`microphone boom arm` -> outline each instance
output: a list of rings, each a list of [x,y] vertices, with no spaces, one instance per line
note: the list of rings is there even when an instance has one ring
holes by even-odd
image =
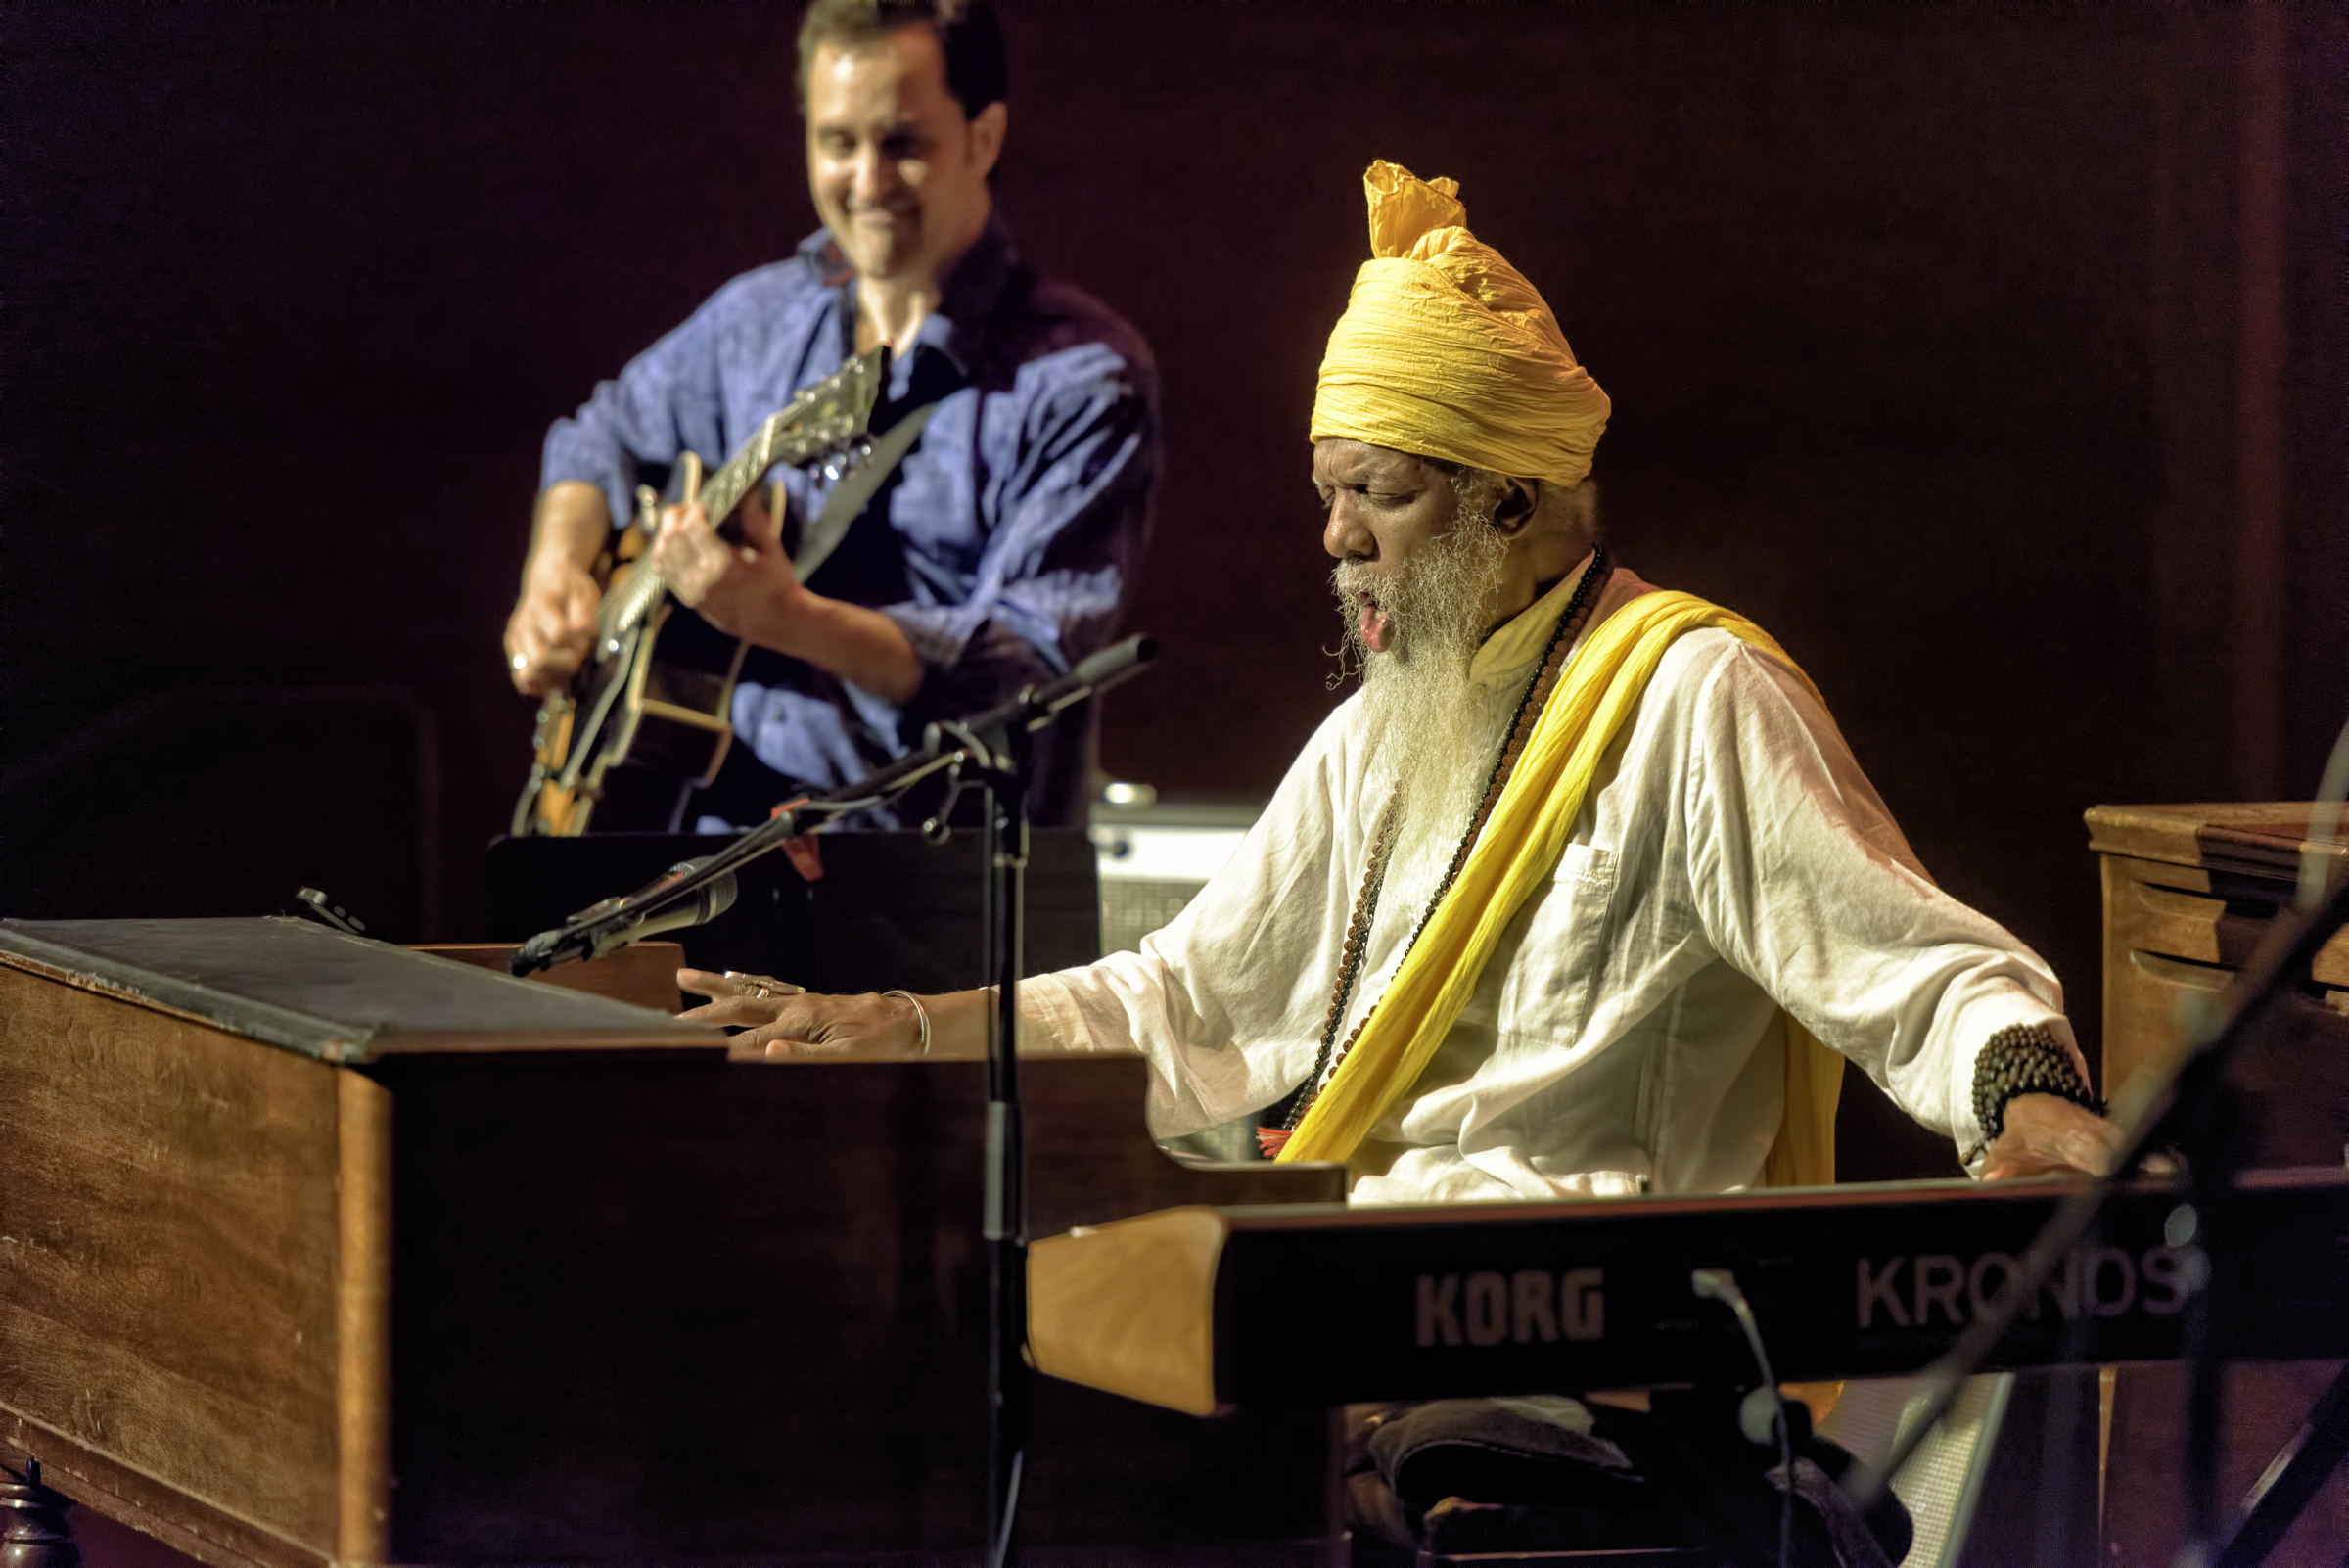
[[[653,934],[713,919],[732,903],[732,874],[782,844],[838,817],[897,799],[922,780],[950,766],[993,766],[994,758],[975,752],[970,742],[1020,728],[1033,733],[1052,723],[1064,711],[1139,671],[1157,657],[1155,640],[1136,634],[1090,656],[1051,682],[1024,689],[1006,702],[950,725],[927,725],[922,745],[903,758],[852,783],[795,804],[710,855],[682,863],[633,893],[602,900],[523,944],[508,962],[512,974],[526,976],[561,963],[596,957]],[[693,912],[675,911],[688,899],[701,899]],[[721,898],[714,892],[720,882],[727,886]]]

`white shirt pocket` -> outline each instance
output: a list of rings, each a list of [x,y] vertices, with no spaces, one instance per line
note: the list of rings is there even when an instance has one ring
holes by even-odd
[[[1612,850],[1578,842],[1568,845],[1549,882],[1536,891],[1503,939],[1507,975],[1501,992],[1499,1024],[1503,1035],[1527,1042],[1569,1047],[1579,1039],[1589,1019],[1605,966],[1618,857]]]

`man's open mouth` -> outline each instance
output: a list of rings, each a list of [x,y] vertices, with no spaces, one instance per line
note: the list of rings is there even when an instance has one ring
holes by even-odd
[[[1393,625],[1391,618],[1373,595],[1365,593],[1361,597],[1358,625],[1359,640],[1370,651],[1380,653],[1387,652],[1393,639]]]

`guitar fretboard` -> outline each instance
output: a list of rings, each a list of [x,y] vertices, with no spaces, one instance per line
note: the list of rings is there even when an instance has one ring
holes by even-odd
[[[887,364],[886,349],[854,359],[838,374],[799,394],[784,409],[769,418],[724,465],[705,479],[697,495],[713,527],[720,526],[777,464],[804,464],[844,446],[864,429]],[[659,605],[669,586],[648,557],[642,557],[623,584],[603,597],[595,614],[599,647],[634,628]]]

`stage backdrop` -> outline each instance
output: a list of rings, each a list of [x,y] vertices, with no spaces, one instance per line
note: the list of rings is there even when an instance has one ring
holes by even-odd
[[[1126,311],[1156,346],[1166,392],[1165,483],[1133,624],[1164,639],[1163,665],[1111,702],[1105,763],[1167,794],[1263,797],[1329,705],[1331,616],[1304,441],[1314,362],[1365,247],[1359,173],[1376,156],[1460,180],[1474,225],[1543,289],[1617,407],[1595,468],[1620,554],[1651,579],[1714,596],[1769,625],[1814,676],[1929,868],[2054,959],[2094,1046],[2098,895],[2079,814],[2091,803],[2307,795],[2345,702],[2342,235],[2349,32],[2337,8],[1026,3],[1009,6],[1015,90],[1000,200],[1028,255]],[[482,933],[481,854],[524,775],[531,708],[507,689],[496,645],[522,556],[543,428],[735,272],[785,254],[807,230],[786,7],[367,5],[14,10],[6,17],[4,636],[0,912],[31,916],[260,912],[316,882],[398,939]]]

